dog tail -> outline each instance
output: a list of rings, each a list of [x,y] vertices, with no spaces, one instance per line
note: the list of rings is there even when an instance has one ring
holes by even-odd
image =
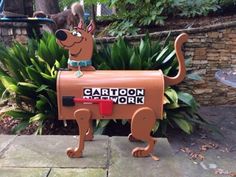
[[[173,77],[165,76],[164,77],[165,82],[165,86],[168,86],[175,85],[181,82],[184,78],[186,74],[186,71],[184,57],[183,53],[181,49],[183,44],[188,41],[188,35],[186,33],[182,33],[176,38],[175,43],[175,49],[177,58],[179,65],[179,70],[177,75]]]
[[[71,7],[71,11],[74,16],[78,16],[80,20],[84,20],[84,11],[82,5],[78,2],[76,2],[72,4]]]

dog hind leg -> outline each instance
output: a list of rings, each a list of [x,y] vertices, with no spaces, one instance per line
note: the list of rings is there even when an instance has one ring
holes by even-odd
[[[91,118],[91,114],[90,110],[86,109],[79,109],[75,111],[74,116],[76,120],[78,125],[79,125],[79,142],[78,147],[74,148],[68,148],[67,151],[67,155],[72,158],[79,157],[81,157],[84,149],[84,144],[86,133],[89,129],[89,125]]]
[[[150,136],[151,131],[155,124],[156,119],[155,114],[152,109],[151,109],[147,107],[144,107],[137,110],[132,117],[131,124],[131,131],[132,135],[135,139],[147,142],[147,146],[143,148],[141,147],[137,147],[133,149],[132,154],[135,157],[144,157],[149,156],[149,155],[153,150],[155,144],[155,140],[154,138]]]

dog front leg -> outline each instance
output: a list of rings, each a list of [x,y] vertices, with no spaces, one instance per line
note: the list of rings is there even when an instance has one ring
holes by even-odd
[[[78,125],[79,125],[79,133],[80,137],[78,147],[75,148],[71,148],[67,149],[67,155],[71,158],[77,158],[82,156],[82,153],[84,149],[84,144],[86,133],[89,129],[90,125],[91,114],[90,110],[86,109],[77,109],[79,110],[75,111],[74,116]]]
[[[85,137],[85,141],[92,141],[94,136],[93,135],[93,121],[91,120],[89,120],[89,128],[87,132]]]

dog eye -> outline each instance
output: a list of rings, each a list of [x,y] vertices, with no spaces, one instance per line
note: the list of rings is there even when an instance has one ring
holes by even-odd
[[[82,36],[80,32],[76,32],[78,33],[76,34],[79,38],[80,37]]]
[[[74,30],[72,33],[73,36],[76,36],[77,34],[76,30],[75,32]]]

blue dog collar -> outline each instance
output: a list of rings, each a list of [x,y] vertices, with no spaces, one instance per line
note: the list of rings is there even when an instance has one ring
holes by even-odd
[[[92,64],[91,60],[83,60],[79,61],[68,59],[68,64],[71,66],[76,67],[80,66],[81,67],[91,66]]]

